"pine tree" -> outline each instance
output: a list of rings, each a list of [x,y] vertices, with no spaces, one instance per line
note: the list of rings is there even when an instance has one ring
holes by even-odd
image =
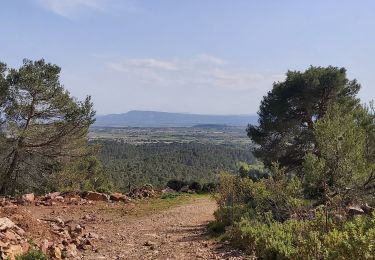
[[[67,90],[59,82],[60,68],[43,60],[36,61],[24,60],[23,65],[18,69],[9,69],[2,64],[0,74],[0,94],[3,93],[0,111],[3,122],[1,130],[3,136],[1,166],[0,193],[14,191],[19,181],[27,182],[29,178],[44,178],[65,163],[80,157],[85,153],[86,137],[89,127],[94,121],[95,112],[89,96],[82,103],[73,98]]]

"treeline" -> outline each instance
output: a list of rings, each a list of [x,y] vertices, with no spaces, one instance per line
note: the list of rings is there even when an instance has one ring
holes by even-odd
[[[117,141],[101,141],[95,143],[101,147],[100,160],[103,166],[104,175],[108,177],[116,190],[127,191],[132,188],[148,183],[158,187],[165,187],[168,181],[175,179],[176,180],[188,182],[194,181],[198,182],[202,185],[206,183],[214,182],[218,180],[218,173],[225,170],[231,172],[237,171],[239,162],[253,163],[254,159],[249,146],[221,145],[194,143],[160,143],[137,145],[133,145]]]
[[[285,81],[275,83],[272,90],[264,97],[259,110],[259,125],[249,126],[248,135],[258,145],[254,152],[266,167],[241,167],[238,175],[222,174],[218,199],[219,209],[215,214],[217,221],[210,226],[213,231],[225,231],[232,242],[257,258],[264,259],[373,259],[375,254],[374,242],[375,234],[375,111],[372,105],[362,105],[357,97],[360,87],[357,81],[347,79],[345,69],[333,67],[311,67],[304,72],[289,71]]]

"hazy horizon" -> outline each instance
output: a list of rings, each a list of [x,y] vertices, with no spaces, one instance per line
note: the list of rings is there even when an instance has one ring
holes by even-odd
[[[213,114],[199,113],[183,112],[165,111],[148,110],[144,110],[132,109],[124,112],[120,112],[104,114],[96,113],[96,116],[102,116],[114,114],[112,115],[118,115],[125,114],[131,112],[151,112],[166,113],[177,114],[196,115],[203,115],[222,116],[256,116],[257,114],[257,112],[253,113],[243,114]]]
[[[0,12],[3,28],[0,44],[0,60],[12,67],[20,66],[23,58],[36,59],[43,58],[47,61],[58,65],[62,68],[61,81],[70,92],[79,99],[91,94],[98,115],[126,113],[131,110],[160,111],[179,113],[218,115],[252,115],[257,112],[261,99],[272,87],[272,83],[283,79],[287,70],[306,70],[310,65],[319,66],[331,65],[346,68],[350,79],[356,78],[363,86],[359,96],[366,103],[375,97],[375,75],[373,71],[375,64],[375,35],[373,31],[375,20],[372,13],[375,8],[375,2],[367,0],[358,2],[333,0],[329,1],[320,0],[311,2],[293,0],[283,1],[249,1],[245,0],[223,1],[219,0],[191,1],[99,0],[4,0]]]

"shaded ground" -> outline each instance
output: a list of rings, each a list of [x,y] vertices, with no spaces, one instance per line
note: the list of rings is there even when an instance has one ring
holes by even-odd
[[[239,252],[210,240],[206,232],[206,224],[213,219],[213,213],[216,208],[216,202],[207,196],[190,198],[181,205],[173,205],[168,209],[162,209],[166,205],[151,200],[148,205],[111,205],[105,204],[90,206],[32,207],[31,212],[35,217],[40,218],[47,216],[56,216],[79,223],[85,227],[86,231],[92,232],[99,237],[95,245],[96,251],[89,250],[84,252],[83,259],[244,259]]]

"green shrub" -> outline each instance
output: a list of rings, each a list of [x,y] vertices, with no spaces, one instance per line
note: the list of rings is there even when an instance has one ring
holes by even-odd
[[[220,234],[224,233],[226,225],[221,221],[213,221],[208,224],[208,229],[210,233],[215,234]]]
[[[313,202],[303,198],[303,188],[300,179],[286,176],[276,164],[272,177],[254,182],[248,177],[235,176],[223,173],[220,178],[221,183],[217,197],[219,208],[215,213],[216,221],[209,225],[209,229],[213,232],[226,232],[231,238],[234,244],[244,249],[247,253],[256,255],[259,259],[374,259],[375,253],[375,213],[372,217],[366,216],[360,216],[344,221],[335,221],[326,215],[325,208],[321,207],[313,209],[311,205]],[[297,219],[292,218],[293,214]]]
[[[229,224],[240,221],[241,217],[248,216],[257,219],[265,219],[267,214],[271,214],[275,220],[284,221],[289,218],[292,214],[297,213],[302,210],[309,203],[303,197],[302,190],[303,192],[301,181],[294,177],[288,177],[283,173],[282,169],[278,169],[276,164],[274,171],[274,176],[267,179],[262,179],[256,182],[248,177],[242,177],[224,173],[220,174],[220,186],[218,191],[217,200],[221,213],[216,215],[221,216],[217,221],[223,221],[223,215],[228,214],[224,217],[231,220]]]
[[[256,256],[262,259],[374,259],[375,253],[375,217],[360,216],[343,224],[335,224],[330,220],[330,230],[325,232],[325,220],[320,212],[314,220],[289,220],[282,223],[275,221],[262,222],[257,220],[244,219],[231,229],[231,235],[235,243],[249,253],[255,253]]]
[[[192,190],[199,192],[202,190],[202,186],[199,182],[195,181],[192,181],[189,185],[189,189]]]
[[[204,183],[202,187],[202,192],[207,192],[205,193],[214,192],[217,190],[218,184],[214,182],[210,182],[208,183]]]
[[[176,191],[178,191],[187,184],[185,181],[174,179],[167,181],[167,187],[168,187]]]
[[[252,179],[253,181],[257,181],[264,178],[268,178],[269,176],[269,171],[265,168],[263,164],[258,162],[257,163],[249,164],[242,162],[240,162],[239,165],[239,173],[240,177],[248,177]]]
[[[17,256],[16,259],[17,260],[46,260],[48,259],[46,255],[41,251],[39,250],[34,249],[32,250],[31,250],[27,253],[21,256]]]

